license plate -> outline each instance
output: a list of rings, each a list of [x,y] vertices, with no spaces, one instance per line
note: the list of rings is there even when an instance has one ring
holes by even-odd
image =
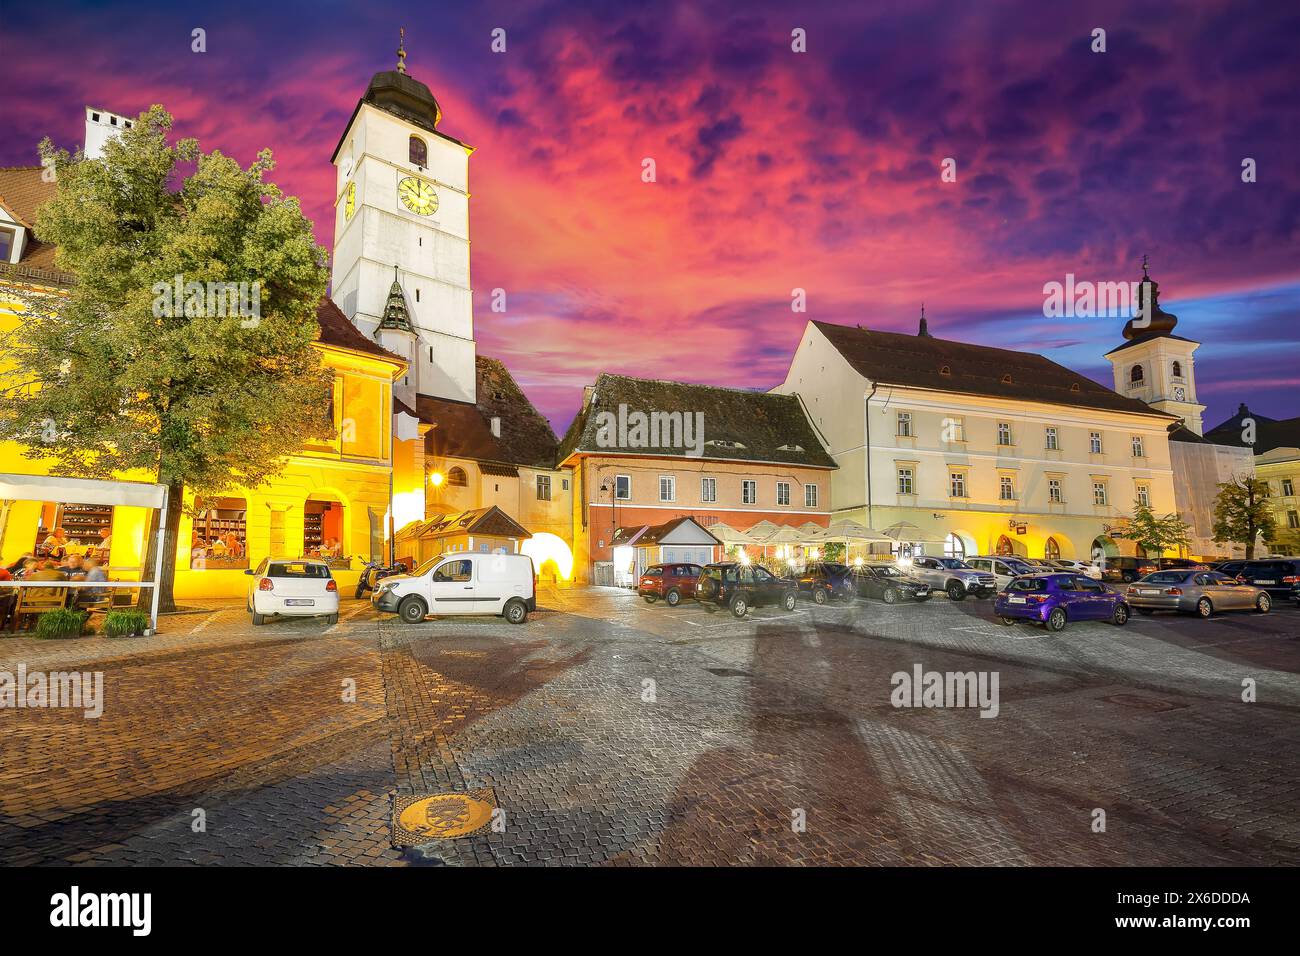
[[[1158,595],[1162,592],[1156,589],[1139,589],[1139,594],[1153,596]]]
[[[1254,583],[1258,585],[1275,585],[1278,581],[1270,579],[1271,580],[1258,580]]]
[[[1025,604],[1027,600],[1023,597],[1011,597],[1008,599],[1008,603],[1017,604]]]
[[[314,606],[314,599],[285,599],[284,604],[286,606]]]

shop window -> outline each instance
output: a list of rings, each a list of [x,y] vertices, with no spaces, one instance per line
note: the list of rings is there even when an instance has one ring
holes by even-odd
[[[111,539],[113,507],[108,505],[47,502],[42,505],[32,553],[38,557],[47,557],[60,560],[70,556],[95,556],[107,560]]]
[[[343,543],[344,537],[344,507],[340,502],[322,497],[309,497],[304,504],[304,527],[302,549],[302,556],[325,558],[334,566],[348,567],[349,558]]]
[[[1014,548],[1010,539],[1005,535],[1001,535],[996,545],[995,552],[998,556],[1010,556],[1014,554]]]
[[[955,534],[948,534],[945,539],[944,546],[944,556],[952,558],[961,559],[965,559],[965,546],[961,538]]]
[[[249,567],[247,548],[246,500],[242,498],[221,497],[201,499],[196,502],[197,509],[193,522],[190,564],[191,569],[245,569]]]
[[[1059,560],[1061,554],[1059,545],[1054,537],[1049,537],[1045,543],[1044,553],[1045,559],[1053,561]]]

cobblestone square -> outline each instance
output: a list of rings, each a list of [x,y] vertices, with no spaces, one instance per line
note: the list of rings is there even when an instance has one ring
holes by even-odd
[[[1300,862],[1300,675],[1300,611],[1283,605],[1268,615],[1220,615],[1208,621],[1160,615],[1132,620],[1126,628],[1078,622],[1059,634],[995,624],[988,603],[977,601],[758,609],[743,621],[687,603],[675,609],[611,589],[575,589],[544,594],[541,609],[518,628],[495,618],[438,620],[408,626],[349,600],[337,625],[299,618],[254,628],[238,605],[167,617],[155,638],[40,641],[25,637],[0,639],[0,671],[103,671],[106,696],[102,718],[59,709],[0,709],[0,848],[9,864],[594,865],[894,864],[916,865],[1293,864]],[[390,818],[397,796],[489,789],[501,809],[495,824],[465,838],[394,848]],[[992,720],[971,707],[899,708],[891,703],[892,674],[922,671],[997,673],[1000,699]],[[1254,681],[1256,702],[1243,702],[1243,681]]]

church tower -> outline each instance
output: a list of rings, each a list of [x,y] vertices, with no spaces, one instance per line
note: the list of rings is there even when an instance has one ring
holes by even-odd
[[[1141,400],[1159,410],[1182,418],[1186,428],[1198,435],[1202,434],[1204,405],[1197,402],[1193,354],[1201,343],[1172,334],[1178,319],[1159,305],[1159,284],[1149,277],[1145,256],[1142,279],[1139,284],[1138,314],[1128,321],[1122,331],[1126,342],[1106,354],[1113,367],[1114,390],[1124,396]]]
[[[375,74],[357,105],[330,161],[336,166],[336,207],[331,292],[333,300],[361,332],[411,360],[410,371],[396,393],[413,408],[415,394],[468,402],[476,401],[475,349],[469,264],[468,161],[473,148],[438,130],[442,112],[429,88],[406,73],[403,31],[396,69]]]

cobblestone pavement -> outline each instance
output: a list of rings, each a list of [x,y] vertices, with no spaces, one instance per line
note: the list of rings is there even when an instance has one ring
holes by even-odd
[[[1059,634],[994,624],[985,601],[759,609],[742,621],[695,606],[648,606],[628,593],[595,589],[553,592],[524,627],[486,618],[438,620],[411,627],[347,601],[339,624],[293,619],[253,629],[240,606],[169,618],[155,639],[48,641],[0,637],[0,671],[93,669],[104,673],[106,704],[97,721],[72,710],[0,710],[0,848],[9,864],[754,864],[1294,864],[1300,860],[1300,610],[1281,606],[1268,616],[1140,617],[1125,628],[1081,622]],[[492,787],[502,813],[498,829],[408,849],[392,848],[389,826],[393,796]],[[894,708],[890,675],[922,670],[998,673],[999,715],[986,720],[973,708]],[[1254,681],[1258,702],[1242,702],[1243,680]]]

